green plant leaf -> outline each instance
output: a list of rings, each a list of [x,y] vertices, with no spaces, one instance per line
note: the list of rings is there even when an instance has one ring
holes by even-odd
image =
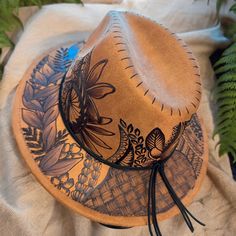
[[[233,42],[224,52],[219,60],[215,63],[214,67],[217,75],[220,75],[217,79],[215,87],[213,91],[215,96],[213,96],[217,106],[217,111],[215,119],[215,125],[214,136],[219,133],[220,141],[219,155],[222,155],[226,153],[231,153],[234,158],[235,163],[236,161],[236,42]]]
[[[60,3],[66,2],[67,3],[79,3],[83,5],[83,3],[79,0],[0,0],[0,53],[3,47],[13,47],[14,43],[12,42],[8,36],[8,34],[20,29],[23,29],[23,25],[21,21],[18,16],[19,8],[25,6],[35,6],[33,5],[40,7],[45,4]],[[1,79],[3,72],[4,67],[4,63],[3,62],[0,66],[0,79]]]
[[[236,63],[236,59],[235,54],[231,54],[224,56],[224,55],[214,64],[214,68],[215,68],[224,64],[229,64]]]
[[[20,5],[23,6],[39,6],[37,7],[41,8],[43,3],[42,4],[42,0],[30,0],[26,1],[20,1]]]
[[[1,32],[0,33],[0,48],[9,47],[13,47],[14,45],[14,44],[6,34],[7,33]]]
[[[1,81],[3,74],[4,67],[1,63],[0,65],[0,81]]]
[[[221,74],[227,72],[231,72],[236,71],[236,64],[227,64],[224,66],[220,67],[215,70],[216,75],[217,74]],[[236,51],[235,52],[236,54]]]
[[[232,5],[229,10],[230,11],[234,12],[236,15],[236,3]]]
[[[12,18],[14,18],[14,23],[16,26],[17,27],[21,28],[23,31],[24,27],[23,24],[19,17],[13,14],[12,13]]]

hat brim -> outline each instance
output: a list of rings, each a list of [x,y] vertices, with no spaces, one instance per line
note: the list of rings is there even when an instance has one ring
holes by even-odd
[[[14,105],[12,119],[13,131],[22,156],[34,175],[45,188],[49,192],[59,201],[76,212],[95,221],[105,224],[129,227],[147,224],[147,211],[148,185],[150,170],[127,170],[117,169],[100,162],[89,155],[80,147],[66,129],[58,108],[58,98],[60,82],[79,50],[80,44],[74,44],[69,46],[64,46],[46,53],[34,61],[26,72],[17,89]],[[188,205],[199,190],[206,173],[208,158],[208,152],[206,132],[198,116],[194,114],[183,134],[174,152],[165,164],[165,171],[170,183],[184,204]],[[157,216],[159,220],[167,219],[179,213],[178,209],[175,205],[159,175],[158,174],[156,190]]]

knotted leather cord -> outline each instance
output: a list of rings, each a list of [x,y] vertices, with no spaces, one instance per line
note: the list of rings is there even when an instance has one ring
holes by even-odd
[[[205,224],[196,219],[185,207],[175,192],[167,178],[165,174],[164,167],[164,160],[159,160],[161,161],[158,161],[153,165],[151,173],[149,182],[148,197],[148,225],[149,231],[151,236],[154,236],[152,229],[151,223],[151,219],[156,235],[157,236],[162,236],[161,232],[158,225],[156,214],[156,183],[157,173],[159,172],[162,179],[167,189],[175,204],[176,204],[180,211],[187,225],[191,231],[192,233],[194,230],[194,228],[190,219],[190,217],[198,223],[203,226],[205,226]]]

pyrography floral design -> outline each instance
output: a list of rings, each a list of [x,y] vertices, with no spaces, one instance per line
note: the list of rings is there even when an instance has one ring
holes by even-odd
[[[87,147],[95,153],[99,155],[98,147],[108,149],[112,148],[104,142],[100,136],[112,136],[114,133],[100,126],[103,126],[112,122],[112,119],[107,117],[101,116],[95,103],[95,99],[102,99],[108,95],[115,92],[115,88],[110,83],[98,82],[101,77],[108,62],[108,59],[103,59],[92,66],[90,65],[92,52],[89,53],[75,64],[72,73],[71,77],[67,78],[66,79],[63,86],[62,101],[62,106],[66,121],[83,146]]]
[[[67,140],[68,133],[66,129],[58,130],[57,119],[59,114],[58,107],[58,93],[61,80],[75,56],[76,46],[59,49],[54,56],[50,55],[42,59],[33,70],[31,77],[25,84],[23,99],[22,117],[24,124],[22,130],[26,143],[42,173],[49,176],[51,184],[74,200],[79,202],[90,208],[105,214],[119,215],[130,214],[134,216],[146,215],[146,203],[143,199],[146,193],[149,176],[147,172],[131,171],[126,171],[114,168],[110,168],[102,182],[98,181],[102,171],[102,163],[87,154],[83,154],[81,147],[76,143]],[[107,148],[109,147],[96,135],[113,135],[113,133],[101,127],[111,122],[113,119],[102,116],[98,110],[94,100],[103,98],[110,94],[114,93],[115,89],[112,85],[98,82],[108,61],[102,60],[90,68],[91,53],[77,63],[73,69],[78,74],[73,74],[82,79],[65,81],[63,108],[70,105],[66,115],[83,140],[87,139],[84,144],[96,151],[97,146]],[[166,140],[161,130],[156,128],[149,133],[146,138],[141,135],[142,131],[121,119],[119,125],[121,140],[121,144],[118,151],[108,160],[114,164],[133,166],[137,167],[146,165],[147,157],[151,159],[157,159],[161,153],[174,144],[182,130],[182,124],[174,127],[171,140]],[[202,157],[204,149],[202,131],[197,117],[193,116],[190,123],[186,123],[187,130],[177,146],[173,157],[178,164],[168,167],[174,172],[177,165],[185,167],[186,163],[192,167],[192,183],[191,188],[195,185],[193,178],[198,179],[203,161]],[[163,195],[162,204],[157,204],[165,210],[171,206],[166,199],[166,195]],[[72,174],[71,169],[80,162],[83,166],[80,172]],[[177,175],[187,172],[181,169],[173,177],[173,181],[179,179]],[[186,192],[185,184],[177,183],[185,189],[177,188],[184,193]],[[132,195],[132,204],[119,205],[129,201]],[[159,192],[164,188],[158,188]]]
[[[83,154],[81,152],[81,147],[74,143],[70,144],[66,143],[63,148],[61,153],[61,157],[59,158],[79,158],[83,157]]]

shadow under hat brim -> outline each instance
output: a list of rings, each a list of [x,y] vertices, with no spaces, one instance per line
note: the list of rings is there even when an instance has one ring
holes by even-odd
[[[61,80],[76,56],[79,48],[78,43],[68,46],[64,46],[46,53],[32,63],[18,86],[14,103],[12,119],[13,130],[18,146],[23,157],[33,174],[38,180],[57,200],[78,213],[95,221],[105,224],[128,227],[147,224],[147,195],[150,170],[122,170],[114,168],[100,162],[86,153],[76,142],[65,127],[58,109],[58,101],[59,87]],[[186,128],[173,154],[165,164],[165,172],[172,186],[185,205],[189,204],[199,189],[206,173],[208,157],[207,136],[204,128],[196,113]],[[179,213],[178,209],[174,204],[162,180],[158,174],[156,190],[157,216],[159,220],[167,219]]]

